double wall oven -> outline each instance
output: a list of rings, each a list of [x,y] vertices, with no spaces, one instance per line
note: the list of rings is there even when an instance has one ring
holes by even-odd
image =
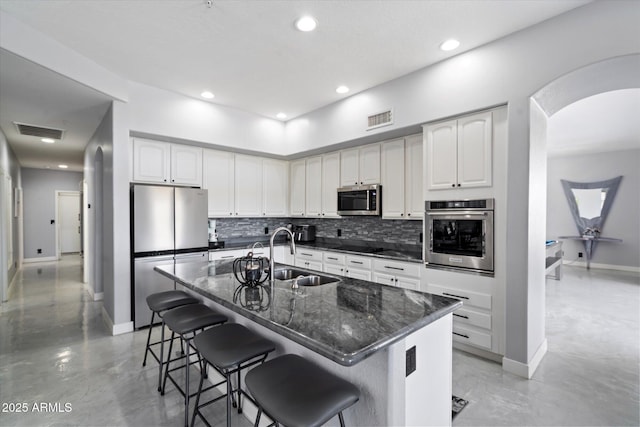
[[[425,235],[427,239],[424,246],[425,264],[429,267],[454,269],[490,275],[494,275],[494,199],[483,199],[479,200],[425,201]]]

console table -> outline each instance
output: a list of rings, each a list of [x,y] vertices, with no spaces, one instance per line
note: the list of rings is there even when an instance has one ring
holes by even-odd
[[[595,242],[609,242],[620,243],[624,240],[615,238],[599,237],[588,235],[584,235],[582,236],[559,236],[558,239],[582,240],[584,243],[586,255],[587,265],[587,269],[590,269],[590,263]]]
[[[553,278],[556,280],[561,280],[562,276],[562,267],[563,259],[562,242],[556,241],[550,241],[546,243],[546,255],[545,264],[546,262],[545,276],[548,276],[553,270]]]

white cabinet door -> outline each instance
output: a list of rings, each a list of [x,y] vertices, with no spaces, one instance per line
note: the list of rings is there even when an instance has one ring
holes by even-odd
[[[425,127],[424,136],[426,141],[427,159],[426,184],[428,189],[432,190],[441,189],[449,189],[457,186],[457,120],[449,121],[430,125]]]
[[[304,216],[305,210],[305,191],[306,169],[306,164],[304,159],[293,161],[290,164],[290,212],[291,216],[297,216],[299,217]]]
[[[380,144],[376,144],[367,145],[359,149],[359,180],[360,184],[380,184]]]
[[[387,274],[375,272],[373,276],[373,281],[377,283],[391,286],[395,286],[397,285],[395,276]]]
[[[236,155],[235,158],[235,216],[244,217],[253,217],[262,216],[262,158],[252,156]]]
[[[341,186],[350,186],[359,184],[359,149],[355,148],[356,149],[343,150],[340,154],[340,180]]]
[[[351,267],[348,267],[346,271],[346,276],[350,278],[353,278],[361,280],[371,281],[372,279],[372,275],[370,270],[364,270]]]
[[[170,176],[171,146],[169,143],[133,138],[133,181],[139,182],[160,183],[169,183]]]
[[[227,217],[234,216],[235,208],[234,203],[234,195],[235,191],[234,180],[234,154],[232,153],[205,149],[203,155],[203,188],[208,189],[208,215],[210,218],[219,217]]]
[[[263,189],[263,216],[282,217],[287,216],[288,210],[288,173],[289,175],[288,163],[284,161],[269,159],[263,159],[263,177],[262,181]]]
[[[420,279],[410,278],[409,277],[397,276],[396,279],[396,286],[406,289],[419,291],[420,289],[420,283],[421,283]]]
[[[423,174],[423,147],[422,134],[405,137],[405,214],[407,219],[423,219],[424,215]]]
[[[329,264],[323,264],[324,272],[326,272],[332,274],[344,276],[345,272],[344,273],[345,268],[344,266]]]
[[[381,152],[381,182],[383,191],[382,216],[386,219],[404,219],[405,215],[405,142],[403,138],[382,143]]]
[[[314,218],[320,217],[322,212],[322,156],[317,156],[306,159],[306,170],[305,193],[305,214],[307,217]]]
[[[177,144],[171,144],[171,184],[195,186],[200,187],[202,186],[203,149],[199,147]]]
[[[477,187],[490,186],[492,183],[492,114],[490,111],[458,119],[457,131],[458,137],[458,186],[463,187]]]
[[[340,153],[338,152],[333,153],[322,156],[322,217],[327,218],[336,218],[340,216],[337,213],[337,189],[340,185]]]

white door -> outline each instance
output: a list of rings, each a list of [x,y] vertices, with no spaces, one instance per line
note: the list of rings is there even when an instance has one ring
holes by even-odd
[[[359,149],[359,184],[376,184],[380,183],[380,144],[369,144]]]
[[[457,130],[458,138],[458,161],[457,165],[458,171],[458,186],[465,187],[474,187],[491,186],[492,180],[492,112],[484,112],[478,114],[462,118],[458,120]]]
[[[297,160],[290,163],[290,212],[291,216],[298,217],[304,216],[305,210],[305,191],[306,163],[304,159]]]
[[[228,152],[209,150],[204,150],[203,159],[203,188],[208,189],[208,214],[210,218],[219,217],[228,217],[233,216],[234,210],[234,197],[235,193],[234,184],[234,154]]]
[[[413,219],[422,219],[424,215],[423,178],[423,150],[422,135],[418,134],[405,138],[405,212],[408,218]]]
[[[171,182],[175,184],[179,184],[202,187],[202,162],[203,150],[202,148],[178,144],[171,144]]]
[[[339,151],[331,154],[324,155],[322,159],[322,217],[340,217],[337,213],[337,189],[340,185],[340,155]]]
[[[452,120],[446,122],[425,126],[424,130],[426,142],[426,152],[427,164],[426,185],[429,190],[446,189],[456,188],[457,182],[457,120]]]
[[[386,142],[382,144],[382,156],[381,160],[383,197],[384,203],[382,204],[383,212],[382,211],[383,218],[404,218],[405,204],[405,143],[403,138]]]
[[[283,217],[288,215],[288,163],[284,161],[269,159],[263,159],[263,214],[267,216]]]
[[[262,159],[259,157],[240,155],[235,155],[235,216],[244,217],[257,217],[262,216]]]
[[[80,196],[79,192],[58,192],[58,222],[59,244],[59,250],[60,254],[71,253],[78,253],[80,249]]]
[[[322,190],[322,157],[320,156],[308,158],[306,162],[305,199],[305,215],[308,217],[317,217],[321,216]]]
[[[133,141],[133,181],[140,182],[168,183],[170,172],[170,144],[163,142],[134,138]]]

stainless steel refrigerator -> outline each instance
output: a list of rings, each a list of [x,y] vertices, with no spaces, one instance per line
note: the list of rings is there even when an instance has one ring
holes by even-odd
[[[208,230],[207,189],[145,185],[131,185],[132,294],[132,314],[135,329],[150,325],[151,313],[146,303],[147,296],[157,292],[175,289],[175,283],[153,270],[154,266],[208,260]]]

